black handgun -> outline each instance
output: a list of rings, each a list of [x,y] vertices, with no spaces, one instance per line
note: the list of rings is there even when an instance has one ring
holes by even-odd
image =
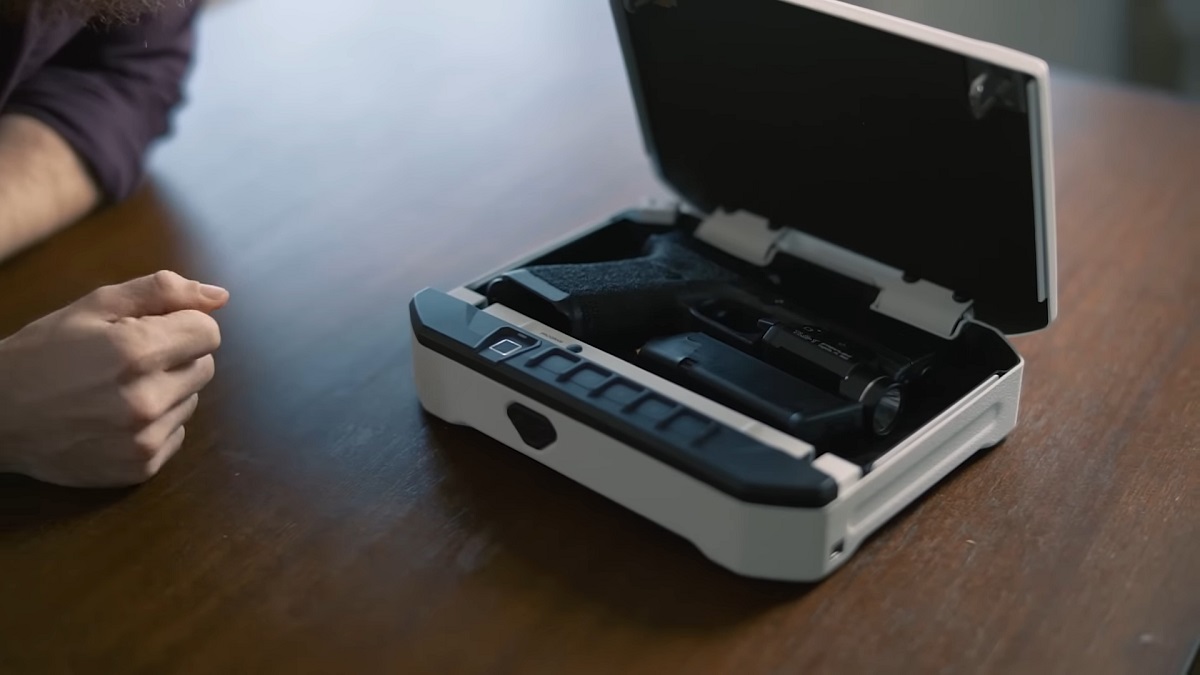
[[[862,430],[864,410],[863,404],[828,393],[705,333],[689,333],[650,340],[638,352],[639,364],[663,378],[702,394],[715,401],[815,445],[834,436]]]
[[[926,352],[911,350],[917,357],[842,337],[854,333],[838,328],[831,322],[810,316],[761,284],[753,285],[735,271],[681,242],[674,233],[649,236],[641,257],[591,263],[531,265],[506,273],[491,282],[485,292],[490,302],[502,304],[584,342],[616,350],[638,350],[647,355],[660,354],[670,343],[646,341],[657,336],[692,334],[690,343],[703,342],[707,368],[690,371],[685,379],[705,387],[773,419],[779,425],[789,424],[779,408],[761,403],[776,398],[782,386],[767,391],[740,373],[761,373],[772,381],[782,381],[776,370],[799,392],[823,391],[822,401],[837,419],[858,404],[858,427],[882,436],[890,433],[903,406],[904,384],[928,367]],[[744,359],[727,350],[721,350],[695,335],[702,332],[742,351]],[[802,418],[821,418],[809,404]],[[729,377],[723,386],[712,378]]]
[[[904,392],[907,384],[922,375],[931,366],[934,356],[933,350],[918,351],[915,356],[905,355],[861,338],[851,338],[850,331],[829,320],[801,312],[793,307],[771,306],[748,306],[721,296],[692,305],[691,312],[709,333],[826,391],[863,404],[868,425],[872,432],[881,436],[891,433],[904,406]]]
[[[491,282],[485,291],[489,301],[505,305],[582,341],[594,344],[639,344],[646,336],[678,332],[689,320],[688,298],[711,296],[731,287],[739,281],[737,274],[679,242],[673,234],[658,234],[648,237],[641,257],[591,263],[534,265],[507,272]]]

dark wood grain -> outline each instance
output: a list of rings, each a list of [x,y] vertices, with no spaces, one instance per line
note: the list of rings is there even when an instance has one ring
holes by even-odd
[[[0,268],[0,329],[6,333],[101,284],[167,267],[230,287],[217,377],[204,396],[184,449],[155,480],[135,490],[78,493],[14,478],[0,478],[0,673],[693,673],[1181,673],[1200,630],[1200,108],[1160,96],[1059,76],[1055,96],[1061,317],[1051,330],[1015,340],[1029,362],[1020,426],[1005,444],[977,458],[884,529],[839,573],[815,587],[752,582],[718,570],[678,538],[471,432],[423,416],[412,385],[406,302],[422,285],[452,286],[577,226],[661,192],[645,162],[605,4],[553,0],[306,3],[260,0],[216,6],[203,22],[202,53],[176,136],[155,154],[153,180],[142,192]]]

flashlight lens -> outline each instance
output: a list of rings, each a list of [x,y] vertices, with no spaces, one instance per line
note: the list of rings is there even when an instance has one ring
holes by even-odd
[[[880,436],[884,436],[892,432],[902,406],[903,397],[899,385],[893,385],[886,390],[875,405],[872,417],[872,426],[875,433]]]

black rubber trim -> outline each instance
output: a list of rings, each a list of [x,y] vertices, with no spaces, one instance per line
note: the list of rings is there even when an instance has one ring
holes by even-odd
[[[805,460],[792,457],[561,347],[544,341],[441,291],[425,288],[410,301],[410,316],[415,338],[422,345],[509,388],[652,457],[745,503],[819,509],[834,501],[839,493],[836,481]],[[503,354],[490,349],[491,345],[508,340],[523,344],[523,349]]]

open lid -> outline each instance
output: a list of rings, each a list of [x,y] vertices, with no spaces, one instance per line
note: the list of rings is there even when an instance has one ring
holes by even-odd
[[[647,149],[661,177],[690,205],[706,213],[744,211],[806,233],[972,299],[975,318],[1012,335],[1047,327],[1056,313],[1053,192],[1046,64],[1034,57],[831,0],[611,0]]]

